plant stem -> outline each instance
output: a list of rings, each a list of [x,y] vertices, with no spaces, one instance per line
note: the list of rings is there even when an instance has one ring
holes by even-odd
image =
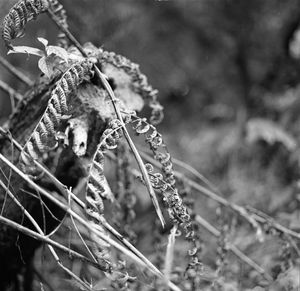
[[[59,207],[64,210],[70,215],[71,215],[80,223],[84,226],[91,232],[110,245],[122,252],[137,263],[143,266],[148,268],[153,274],[160,278],[164,278],[163,274],[151,263],[151,269],[141,258],[129,251],[124,247],[110,238],[110,237],[104,234],[76,213],[66,205],[54,197],[44,189],[38,185],[33,181],[25,174],[14,165],[0,153],[0,160],[2,161],[17,174],[21,177],[32,187],[37,191],[54,203]],[[168,287],[175,291],[179,291],[182,290],[170,281],[168,283]]]
[[[71,191],[63,184],[51,173],[41,164],[37,160],[33,160],[35,164],[42,172],[46,174],[56,187],[59,189],[66,199],[70,197],[83,209],[87,208],[86,207],[85,203],[82,201]],[[139,251],[128,241],[115,229],[108,223],[104,217],[101,222],[104,227],[116,238],[121,242],[131,251],[137,256],[150,268],[155,268],[153,264]],[[16,148],[20,151],[22,151],[22,146],[6,131],[0,126],[0,133],[7,139],[13,143]],[[28,154],[25,151],[24,154],[30,158]]]
[[[105,76],[95,64],[94,69],[96,74],[101,81],[106,91],[107,91],[113,106],[115,112],[122,125],[125,137],[131,149],[139,167],[141,171],[143,177],[151,199],[155,208],[157,214],[163,227],[165,226],[165,221],[161,210],[155,193],[152,186],[146,169],[141,157],[132,140],[127,130],[119,109],[116,103],[117,99],[115,96],[113,91]],[[84,57],[88,57],[87,53],[86,53],[81,45],[71,32],[67,28],[60,24],[53,12],[50,10],[48,10],[48,14],[53,21],[58,27],[62,31],[64,32],[66,36],[76,47],[81,53]]]
[[[239,259],[247,264],[254,269],[265,278],[272,283],[273,279],[269,274],[267,274],[265,270],[247,256],[234,245],[230,243],[227,243],[226,248],[228,249],[239,258]],[[195,218],[198,223],[213,235],[217,238],[220,236],[220,231],[199,215],[195,215],[197,216]]]
[[[32,86],[34,82],[23,73],[15,67],[9,63],[6,59],[1,56],[0,57],[0,64],[16,77],[22,82],[28,86]]]
[[[11,87],[6,83],[1,80],[0,81],[0,89],[7,93],[17,101],[21,101],[23,99],[22,95],[17,92],[16,90]]]

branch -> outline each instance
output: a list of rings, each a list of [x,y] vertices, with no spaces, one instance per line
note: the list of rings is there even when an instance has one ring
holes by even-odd
[[[22,82],[28,86],[33,86],[34,82],[23,73],[15,67],[9,63],[6,59],[1,56],[0,57],[0,64],[16,77]]]

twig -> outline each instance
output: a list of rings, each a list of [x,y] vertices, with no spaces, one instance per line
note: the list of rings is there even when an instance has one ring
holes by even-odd
[[[0,153],[0,160],[1,160],[16,173],[21,177],[32,187],[37,191],[38,191],[44,196],[54,203],[59,207],[64,210],[70,215],[71,215],[91,232],[110,245],[122,252],[137,263],[143,266],[148,268],[153,274],[160,278],[164,278],[163,274],[151,263],[151,267],[142,260],[141,258],[129,251],[118,243],[113,240],[108,236],[104,234],[96,228],[90,225],[91,224],[81,217],[71,209],[60,201],[47,192],[46,190],[42,188],[34,182],[14,165],[8,160]],[[173,290],[179,291],[180,289],[176,285],[169,281],[168,286]]]
[[[169,280],[171,275],[173,263],[174,255],[175,242],[176,234],[178,226],[176,223],[171,230],[168,239],[168,243],[166,253],[165,261],[164,274],[166,279]]]
[[[226,247],[228,249],[234,254],[241,260],[257,271],[260,274],[269,281],[273,281],[273,279],[270,275],[266,273],[266,271],[251,259],[247,256],[234,245],[232,243],[228,243],[227,242]],[[203,218],[199,215],[196,215],[195,220],[213,235],[217,238],[221,235],[220,231],[218,230]]]
[[[116,98],[112,89],[106,77],[95,64],[94,69],[96,74],[101,81],[106,91],[107,91],[115,112],[122,125],[125,137],[131,149],[139,167],[143,176],[144,180],[154,206],[157,214],[163,227],[164,227],[165,223],[164,218],[157,199],[156,195],[154,191],[144,164],[139,153],[136,148],[128,132],[119,109],[116,103],[118,99]],[[54,13],[50,10],[48,10],[48,14],[53,21],[58,27],[62,31],[64,32],[66,36],[76,47],[80,51],[84,57],[88,57],[87,53],[86,53],[81,45],[69,30],[58,21]]]
[[[78,259],[84,262],[86,262],[92,265],[96,268],[105,271],[105,269],[100,265],[87,258],[83,255],[59,243],[44,235],[42,235],[20,224],[16,223],[16,222],[2,216],[0,216],[0,222],[1,222],[19,231],[20,232],[37,240],[52,246],[74,258]]]
[[[0,81],[0,89],[7,93],[10,97],[12,109],[16,108],[15,107],[15,101],[19,102],[20,101],[23,99],[22,95],[20,94],[6,83],[1,80]]]
[[[23,73],[11,64],[4,58],[1,55],[0,58],[0,64],[4,67],[11,73],[19,79],[20,81],[29,86],[33,86],[34,82]]]
[[[178,171],[174,171],[175,176],[181,179],[183,178],[186,183],[193,189],[200,193],[224,206],[229,208],[236,212],[249,222],[249,218],[253,219],[262,224],[267,223],[267,219],[254,213],[249,214],[245,208],[229,201],[210,190],[204,187],[191,179],[190,179]],[[274,220],[273,227],[279,231],[285,233],[298,240],[300,240],[300,234],[283,226]],[[152,163],[155,167],[159,168],[162,166],[158,162],[146,154],[141,152],[141,156],[146,160]],[[114,159],[114,157],[108,153],[109,158]]]
[[[33,225],[41,236],[45,236],[45,234],[33,217],[31,215],[23,206],[19,201],[11,192],[5,184],[0,180],[0,186],[4,188],[6,192],[14,202],[18,205],[25,215]],[[84,282],[77,276],[63,265],[59,258],[59,257],[52,246],[52,245],[47,244],[48,247],[50,252],[59,266],[66,272],[71,276],[80,284],[86,287],[85,285],[89,286]]]
[[[228,244],[228,249],[230,249],[235,255],[254,269],[259,273],[266,277],[269,281],[273,280],[270,275],[266,274],[265,275],[265,270],[263,269],[237,248],[236,246],[232,244]],[[215,237],[219,237],[220,233],[219,230],[218,230],[200,216],[198,214],[196,217],[197,222],[207,229],[210,233],[212,233]],[[139,178],[140,176],[139,172],[135,169],[131,169],[131,173],[134,177]],[[107,155],[112,161],[116,161],[115,157],[110,153],[107,153]],[[213,196],[217,196],[217,200],[219,198],[223,201],[223,198],[212,192]],[[289,233],[293,232],[295,236],[299,235],[288,229],[286,229]],[[204,190],[211,192],[211,191],[203,187],[203,189]],[[197,183],[190,185],[193,186],[198,185]],[[198,186],[194,189],[199,191]],[[284,227],[280,225],[281,228],[285,229]],[[179,174],[175,172],[175,176]],[[150,160],[151,163],[155,161]],[[229,203],[228,201],[224,199],[224,201],[228,202]],[[161,165],[157,165],[158,168]],[[188,179],[187,181],[193,181]],[[199,187],[202,187],[202,186],[199,185]],[[226,205],[224,206],[227,206],[227,202]],[[182,175],[181,173],[180,176]],[[239,207],[241,206],[236,206]]]
[[[104,217],[103,217],[101,222],[103,226],[108,231],[132,252],[143,261],[148,268],[155,268],[155,266],[139,251],[116,230],[108,223]],[[33,160],[36,166],[44,173],[45,173],[48,177],[54,184],[62,193],[67,200],[69,196],[83,209],[85,209],[85,203],[82,201],[64,185],[54,176],[41,164],[37,160]],[[22,147],[11,135],[8,131],[5,131],[0,125],[0,133],[7,139],[14,144],[15,147],[20,151],[22,151]],[[26,156],[27,154],[25,151],[24,153]]]
[[[84,240],[75,222],[73,217],[71,216],[70,215],[71,221],[72,223],[75,229],[75,230],[84,246],[85,247],[89,254],[96,263],[97,261],[97,259],[96,259],[91,251]],[[68,204],[71,209],[71,195],[69,195],[68,200]]]

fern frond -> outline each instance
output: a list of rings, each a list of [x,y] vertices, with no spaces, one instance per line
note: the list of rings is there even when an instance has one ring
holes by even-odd
[[[51,97],[48,103],[48,105],[44,113],[24,147],[20,157],[22,164],[25,165],[24,169],[26,172],[26,166],[31,167],[33,163],[26,156],[24,152],[30,155],[35,160],[39,158],[41,154],[55,148],[57,144],[57,140],[56,133],[62,121],[70,117],[69,114],[68,100],[70,96],[85,79],[91,77],[92,73],[92,64],[88,61],[72,66],[66,71],[56,85],[54,89],[51,93]]]
[[[5,44],[8,49],[13,49],[11,42],[14,39],[21,36],[26,24],[30,21],[34,19],[40,14],[47,11],[49,4],[47,0],[21,0],[12,7],[9,12],[5,17],[3,23],[2,37],[3,37]]]
[[[119,139],[123,136],[121,123],[118,119],[114,119],[109,122],[108,127],[104,132],[102,136],[102,140],[97,147],[97,149],[93,157],[89,172],[86,190],[86,214],[89,220],[102,232],[107,232],[102,225],[103,218],[104,204],[103,200],[109,200],[114,201],[114,197],[104,173],[104,151],[109,150],[116,149]],[[110,250],[110,245],[104,242],[95,240],[96,244],[93,250],[98,260],[109,262],[111,261]],[[132,278],[119,272],[113,272],[109,276],[114,284],[115,285],[123,288],[127,286],[127,281]],[[116,274],[120,274],[117,277]]]
[[[131,78],[133,91],[142,96],[144,100],[152,110],[150,121],[154,124],[157,124],[161,122],[163,118],[163,107],[157,99],[158,97],[158,91],[151,86],[148,82],[147,77],[143,74],[141,72],[138,64],[132,62],[128,59],[123,56],[117,54],[113,52],[109,52],[101,49],[100,56],[100,62],[104,67],[107,63],[114,66],[120,70],[120,69],[127,73]]]
[[[162,193],[164,202],[167,207],[169,214],[169,216],[175,224],[182,224],[185,226],[189,226],[191,219],[187,209],[184,204],[176,188],[175,188],[170,184],[163,179],[163,175],[160,173],[155,173],[153,165],[149,163],[145,164],[148,173],[150,177],[150,180],[154,189]]]
[[[104,152],[107,150],[116,149],[118,141],[122,136],[122,128],[121,123],[118,119],[113,119],[109,124],[107,129],[104,131],[102,140],[99,144],[95,153],[93,157],[89,172],[87,185],[86,192],[86,212],[88,217],[93,221],[100,222],[103,214],[104,207],[103,203],[103,199],[114,200],[114,197],[111,190],[106,178],[104,174]]]
[[[173,164],[171,159],[171,155],[168,150],[167,147],[162,138],[162,136],[157,130],[155,126],[147,122],[146,118],[140,118],[133,115],[132,118],[135,119],[131,122],[135,125],[132,126],[137,135],[145,135],[145,140],[148,144],[153,153],[156,160],[159,161],[162,167],[162,170],[165,176],[165,180],[172,186],[174,186],[176,182],[174,176]]]
[[[62,4],[58,3],[60,2],[56,0],[48,0],[49,4],[49,10],[51,10],[56,18],[56,19],[60,25],[67,29],[68,29],[67,17],[66,12]],[[64,32],[60,32],[58,35],[58,45],[62,47],[67,48],[69,45],[69,41]]]
[[[119,143],[116,154],[117,163],[116,172],[117,192],[118,196],[117,198],[120,205],[118,212],[117,220],[123,225],[122,230],[123,234],[133,243],[137,241],[137,235],[134,230],[132,226],[134,222],[136,217],[136,213],[134,209],[137,199],[133,183],[133,178],[130,172],[131,162],[129,152],[129,147],[124,143]]]
[[[163,179],[163,175],[160,173],[154,173],[154,169],[152,164],[148,163],[146,167],[149,174],[152,185],[155,190],[160,192],[163,196],[163,201],[168,211],[169,216],[175,226],[177,224],[183,228],[185,235],[185,239],[190,242],[191,246],[188,252],[189,262],[187,268],[194,270],[197,266],[202,265],[198,258],[199,242],[198,231],[195,231],[195,225],[194,221],[189,213],[189,209],[188,208],[178,193],[178,189]]]

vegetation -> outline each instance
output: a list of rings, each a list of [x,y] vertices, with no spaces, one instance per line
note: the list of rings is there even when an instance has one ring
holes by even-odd
[[[3,16],[2,37],[11,62],[0,56],[0,63],[21,83],[15,88],[0,80],[0,87],[10,101],[11,115],[3,114],[0,132],[0,290],[299,290],[300,271],[298,120],[299,37],[298,24],[300,13],[295,0],[287,3],[252,1],[237,3],[231,0],[198,2],[100,1],[104,8],[101,12],[92,9],[100,2],[87,2],[84,15],[75,15],[83,3],[64,3],[70,17],[69,23],[65,8],[56,0],[22,0],[13,3],[8,0],[7,14]],[[23,39],[24,31],[37,29],[37,21],[48,21],[50,34],[43,33]],[[158,91],[154,89],[137,64],[126,57],[135,59],[160,88],[163,107],[158,99]],[[24,56],[31,59],[29,64],[40,71],[34,77],[25,73]],[[170,34],[173,38],[172,48],[163,39]],[[147,48],[139,53],[134,46]],[[147,40],[150,36],[157,41],[150,44]],[[132,25],[136,27],[135,34],[128,28]],[[174,152],[184,157],[179,161]],[[155,64],[161,69],[158,76]],[[8,105],[1,99],[2,108]],[[87,13],[95,13],[91,19]],[[95,36],[100,31],[102,38]],[[270,43],[281,44],[270,47]]]

